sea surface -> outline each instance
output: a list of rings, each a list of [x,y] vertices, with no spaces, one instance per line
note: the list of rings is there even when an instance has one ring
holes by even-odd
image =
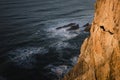
[[[80,52],[80,48],[83,41],[89,34],[88,32],[84,32],[82,26],[88,22],[91,23],[94,14],[94,4],[95,0],[0,0],[0,80],[58,80],[64,76],[64,74],[68,72],[76,63]],[[68,31],[64,28],[59,30],[56,30],[57,27],[60,27],[70,23],[74,23],[79,24],[79,28],[78,30]]]

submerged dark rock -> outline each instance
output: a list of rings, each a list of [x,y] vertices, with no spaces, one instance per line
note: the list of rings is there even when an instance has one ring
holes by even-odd
[[[90,23],[86,23],[86,24],[82,26],[85,27],[84,31],[89,32],[91,27],[91,24]]]
[[[70,31],[68,30],[75,30],[79,29],[79,24],[73,23],[72,23],[59,27],[57,27],[56,30],[58,30],[64,28],[69,28],[66,30]]]
[[[70,26],[70,28],[66,30],[74,30],[79,29],[79,25],[77,24]]]

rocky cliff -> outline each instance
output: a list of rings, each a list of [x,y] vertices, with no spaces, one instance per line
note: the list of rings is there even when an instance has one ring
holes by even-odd
[[[90,36],[87,38],[85,40],[81,48],[81,52],[79,57],[78,62],[74,67],[63,79],[64,80],[120,80],[120,0],[97,0],[95,6],[95,11],[94,18],[92,24],[92,26],[90,32]]]

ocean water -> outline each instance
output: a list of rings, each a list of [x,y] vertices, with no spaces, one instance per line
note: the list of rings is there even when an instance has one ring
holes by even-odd
[[[81,45],[83,41],[89,34],[89,33],[83,31],[84,28],[82,26],[88,22],[90,23],[91,22],[93,18],[94,8],[94,4],[95,0],[0,0],[0,80],[58,80],[63,77],[65,73],[66,73],[76,64],[79,54]],[[68,31],[64,28],[59,30],[56,30],[57,27],[63,26],[70,23],[75,23],[79,24],[79,29],[77,30],[72,31]]]

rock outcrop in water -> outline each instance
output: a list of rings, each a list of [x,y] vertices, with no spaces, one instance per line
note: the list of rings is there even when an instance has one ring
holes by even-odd
[[[64,80],[120,80],[120,0],[97,0],[95,7],[97,7],[96,8],[94,16],[94,21],[93,19],[92,26],[90,32],[90,36],[87,38],[85,40],[81,48],[81,53],[79,57],[78,62],[74,67],[63,79]]]
[[[59,27],[57,27],[56,30],[63,29],[64,28],[68,28],[67,31],[71,30],[75,30],[79,29],[79,24],[73,23],[72,23]]]
[[[91,24],[90,23],[86,23],[86,24],[82,26],[85,27],[84,31],[89,32],[91,28]]]

